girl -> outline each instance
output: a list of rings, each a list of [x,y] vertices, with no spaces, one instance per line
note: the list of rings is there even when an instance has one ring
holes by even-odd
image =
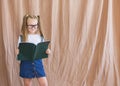
[[[32,78],[36,78],[35,77],[38,79],[39,83],[40,86],[48,86],[48,84],[45,73],[42,61],[40,58],[39,60],[29,61],[21,61],[20,64],[20,75],[23,79],[24,81],[24,85],[27,86],[31,86],[32,84]],[[40,23],[40,21],[39,16],[32,15],[34,16],[29,15],[25,15],[23,19],[23,23],[21,33],[22,31],[22,37],[23,38],[19,37],[19,43],[22,42],[28,42],[36,44],[42,41],[43,41],[43,34],[41,30]],[[48,48],[46,51],[47,54],[50,54],[51,50]],[[19,53],[19,50],[18,51]]]

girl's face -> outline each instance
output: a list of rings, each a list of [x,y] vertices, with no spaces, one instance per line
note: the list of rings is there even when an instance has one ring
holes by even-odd
[[[36,19],[28,18],[27,21],[27,26],[28,32],[29,34],[33,34],[37,33],[38,29],[38,20]]]

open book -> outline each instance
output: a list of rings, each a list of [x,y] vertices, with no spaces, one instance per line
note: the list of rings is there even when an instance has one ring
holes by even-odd
[[[36,45],[32,43],[20,43],[18,49],[19,47],[19,54],[17,55],[17,59],[20,60],[34,60],[46,58],[48,57],[48,54],[46,54],[46,51],[50,42],[51,41],[44,41],[46,42],[41,42]]]

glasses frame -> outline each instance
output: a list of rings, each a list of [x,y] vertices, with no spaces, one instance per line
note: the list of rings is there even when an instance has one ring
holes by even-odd
[[[34,29],[32,28],[37,29],[38,28],[38,24],[33,24],[35,25],[29,24],[31,25],[27,25],[28,30],[29,29]]]

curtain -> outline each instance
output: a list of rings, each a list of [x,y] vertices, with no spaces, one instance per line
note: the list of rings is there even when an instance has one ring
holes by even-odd
[[[120,19],[120,0],[0,0],[0,53],[0,86],[23,86],[23,79],[19,77],[19,61],[17,61],[16,56],[15,50],[17,47],[18,35],[19,37],[22,24],[23,16],[26,14],[31,14],[40,15],[42,30],[43,34],[44,34],[46,39],[51,41],[50,47],[52,52],[49,56],[48,59],[44,59],[43,61],[49,86],[120,86],[120,66],[119,68],[120,62],[120,24],[119,25]],[[38,82],[37,79],[33,79],[33,86],[38,86]]]

